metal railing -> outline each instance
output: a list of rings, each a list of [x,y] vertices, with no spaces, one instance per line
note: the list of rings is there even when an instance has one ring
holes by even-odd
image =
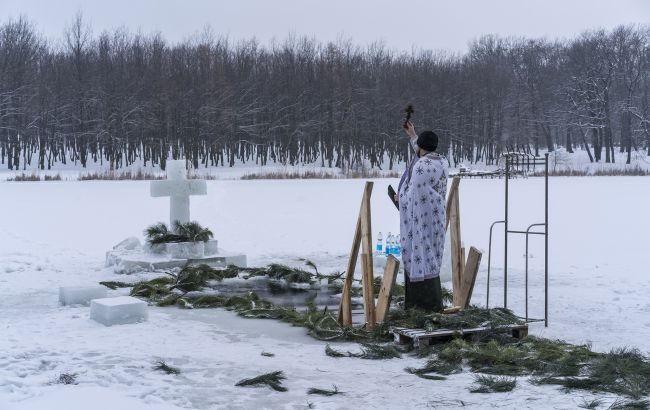
[[[509,234],[525,234],[525,260],[525,318],[526,322],[543,321],[548,327],[548,156],[548,152],[543,159],[524,153],[506,153],[505,158],[505,195],[504,216],[503,220],[493,222],[490,229],[488,256],[487,291],[486,304],[489,308],[489,298],[491,274],[491,258],[493,229],[496,224],[504,223],[504,269],[503,304],[504,308],[508,308],[508,264]],[[525,231],[509,229],[509,180],[511,175],[524,172],[528,173],[532,167],[533,173],[537,165],[544,165],[544,207],[545,211],[544,222],[531,224]],[[543,235],[545,239],[544,244],[544,319],[530,319],[528,311],[529,281],[529,270],[528,266],[529,254],[529,235]],[[543,231],[531,231],[532,227],[544,227]]]

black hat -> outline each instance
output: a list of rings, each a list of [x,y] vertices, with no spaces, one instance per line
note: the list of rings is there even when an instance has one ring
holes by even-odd
[[[432,131],[428,130],[420,133],[417,139],[416,143],[418,147],[426,151],[430,151],[431,152],[435,151],[438,145],[438,136]]]

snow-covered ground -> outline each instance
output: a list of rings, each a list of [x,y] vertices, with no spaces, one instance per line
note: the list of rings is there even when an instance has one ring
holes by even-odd
[[[339,409],[450,408],[465,405],[471,408],[576,408],[589,393],[567,394],[552,386],[534,386],[521,377],[514,392],[501,394],[469,394],[473,376],[467,372],[442,381],[423,380],[402,370],[407,366],[420,366],[424,360],[408,357],[383,361],[326,357],[323,343],[305,336],[305,330],[274,321],[242,319],[220,309],[196,310],[151,307],[148,323],[107,327],[89,320],[89,308],[58,306],[58,285],[94,284],[105,279],[125,280],[104,267],[104,252],[127,236],[141,236],[145,226],[168,218],[168,199],[149,197],[148,182],[118,181],[0,183],[0,348],[0,410],[51,409],[172,409],[176,408],[283,409]],[[557,178],[550,179],[550,327],[534,324],[531,333],[578,343],[591,343],[597,351],[628,344],[650,352],[650,279],[645,258],[648,252],[650,177]],[[360,180],[326,180],[242,181],[208,181],[208,196],[192,198],[192,217],[213,230],[225,249],[249,253],[249,265],[262,265],[272,262],[302,264],[299,258],[309,258],[324,272],[344,270],[364,183]],[[463,242],[485,250],[473,302],[485,302],[488,234],[490,223],[503,217],[503,180],[462,180],[460,193]],[[541,178],[512,180],[511,222],[514,229],[543,221],[543,182]],[[372,210],[374,232],[398,231],[398,214],[386,197],[386,187],[396,179],[375,180]],[[523,241],[512,240],[508,306],[523,314]],[[531,238],[531,316],[543,315],[542,240]],[[233,386],[238,380],[281,369],[287,374],[287,393]],[[491,295],[491,306],[502,301],[502,233],[497,227],[492,259],[494,280]],[[334,383],[347,394],[328,397],[306,395],[309,387],[329,388]],[[169,376],[151,369],[160,358],[183,370],[180,376]],[[50,383],[63,372],[78,373],[78,385],[67,386]],[[334,344],[337,349],[356,350],[356,344]],[[274,357],[261,357],[262,351],[275,353]]]

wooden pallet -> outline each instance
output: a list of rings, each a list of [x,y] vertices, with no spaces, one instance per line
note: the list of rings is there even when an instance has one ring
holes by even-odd
[[[451,339],[455,337],[463,337],[487,331],[494,331],[494,328],[485,326],[481,327],[462,329],[439,329],[429,332],[423,329],[416,329],[396,327],[389,329],[393,333],[395,342],[399,344],[405,344],[412,343],[417,348],[422,348],[430,345],[437,341],[442,341]],[[496,328],[506,333],[510,332],[514,338],[524,338],[528,333],[528,324],[521,324],[519,325],[507,325]]]

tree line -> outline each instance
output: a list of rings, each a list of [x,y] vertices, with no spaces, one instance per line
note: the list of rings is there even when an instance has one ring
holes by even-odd
[[[187,158],[195,167],[232,166],[240,162],[294,164],[313,163],[328,167],[355,168],[364,164],[388,170],[410,154],[401,129],[404,106],[414,104],[416,128],[432,128],[441,136],[441,148],[453,164],[467,161],[494,164],[505,151],[523,151],[535,154],[561,146],[570,152],[580,145],[593,161],[614,162],[616,150],[627,153],[628,164],[634,151],[650,152],[650,26],[621,26],[614,29],[589,31],[569,40],[508,38],[486,35],[473,42],[464,55],[424,50],[407,53],[390,50],[378,43],[362,47],[345,40],[326,44],[311,38],[294,36],[262,47],[256,40],[235,42],[214,35],[208,30],[183,43],[169,44],[161,34],[134,34],[122,29],[95,35],[78,14],[67,28],[62,43],[47,42],[25,17],[4,22],[0,27],[0,162],[9,169],[49,169],[58,163],[84,166],[97,163],[111,170],[135,164],[163,166],[167,158]]]

